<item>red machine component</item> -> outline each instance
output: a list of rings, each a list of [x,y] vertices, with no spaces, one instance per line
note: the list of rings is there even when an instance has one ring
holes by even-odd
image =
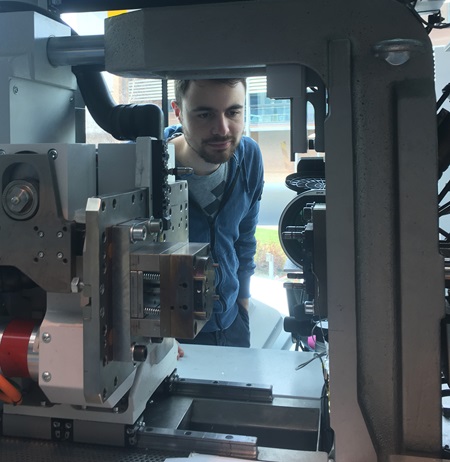
[[[38,328],[33,320],[21,320],[17,319],[8,323],[6,326],[0,327],[0,373],[7,377],[32,377],[33,374],[30,365],[30,356],[37,356],[37,352],[34,353],[30,352],[30,347],[34,342],[35,334]]]

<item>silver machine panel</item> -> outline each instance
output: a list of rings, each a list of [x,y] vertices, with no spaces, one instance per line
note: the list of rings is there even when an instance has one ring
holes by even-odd
[[[0,215],[1,326],[0,341],[0,371],[3,376],[15,378],[23,391],[20,406],[3,406],[3,435],[51,437],[52,419],[79,420],[75,434],[83,435],[86,422],[108,423],[117,428],[105,440],[111,443],[124,441],[125,425],[135,425],[151,396],[176,367],[177,345],[173,338],[193,338],[211,316],[215,274],[208,244],[188,244],[188,185],[168,174],[175,160],[161,139],[151,137],[139,138],[136,142],[96,146],[75,143],[74,76],[69,67],[56,67],[50,64],[47,55],[47,42],[50,36],[71,36],[69,27],[32,11],[0,13],[0,23],[8,40],[3,40],[0,53],[3,102],[1,110],[0,185],[2,203]],[[169,279],[175,275],[182,290],[174,290]],[[35,422],[34,429],[28,433],[26,422]]]
[[[314,307],[327,314],[329,337],[329,391],[324,387],[322,365],[313,354],[294,352],[275,356],[259,351],[236,351],[191,349],[194,359],[178,373],[176,337],[194,337],[211,314],[214,295],[214,268],[208,244],[188,244],[187,187],[168,175],[173,157],[158,137],[138,137],[135,143],[93,146],[75,144],[74,77],[68,65],[50,64],[46,45],[51,36],[59,37],[58,48],[71,33],[68,27],[34,12],[0,13],[0,79],[0,183],[2,199],[0,214],[0,265],[2,288],[0,343],[0,366],[3,375],[20,378],[24,392],[21,406],[4,404],[2,430],[8,448],[14,447],[14,436],[125,446],[157,448],[165,440],[168,448],[271,461],[404,462],[440,460],[442,445],[441,401],[440,324],[444,316],[444,264],[438,248],[436,111],[432,45],[424,28],[402,3],[392,0],[301,1],[297,0],[252,0],[145,8],[105,20],[104,69],[119,76],[155,78],[200,78],[268,75],[271,96],[293,99],[294,152],[305,150],[302,106],[308,81],[325,92],[327,109],[317,126],[326,156],[326,204],[316,204],[311,211],[318,283],[326,286]],[[299,385],[307,379],[311,394],[281,393],[278,385],[271,390],[272,374],[259,364],[296,363],[302,368],[283,370],[283,380]],[[250,427],[263,427],[257,436],[232,436],[230,425],[219,417],[237,409]],[[326,454],[319,442],[328,416],[334,435],[332,449]],[[221,384],[220,370],[204,371],[207,358],[223,365],[223,374],[240,384]],[[253,366],[265,371],[260,385],[240,380]],[[310,442],[303,449],[289,443],[289,437]],[[76,430],[65,435],[54,430],[75,423]],[[223,399],[234,398],[232,405],[215,397],[214,386],[218,385]],[[12,338],[20,338],[19,350],[10,346]],[[161,400],[163,393],[176,395],[173,401]],[[238,362],[245,357],[245,366],[239,374]],[[17,355],[15,365],[3,357]],[[253,392],[243,398],[244,384]],[[270,446],[281,438],[285,447]],[[311,361],[314,374],[305,373]],[[265,423],[255,425],[263,414]]]

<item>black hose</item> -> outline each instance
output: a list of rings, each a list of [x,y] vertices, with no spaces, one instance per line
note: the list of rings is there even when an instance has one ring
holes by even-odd
[[[126,105],[120,104],[118,106],[112,98],[101,73],[97,70],[89,68],[85,66],[72,67],[72,69],[77,79],[78,86],[83,97],[85,104],[96,123],[104,130],[109,133],[115,138],[119,140],[126,140],[135,141],[137,137],[148,136],[159,139],[163,139],[163,113],[159,106],[152,104],[139,105],[135,104],[130,104]]]
[[[138,136],[149,136],[159,139],[163,139],[163,114],[161,108],[154,104],[136,105],[117,105],[111,96],[101,73],[102,69],[85,66],[72,67],[77,80],[79,88],[88,109],[97,124],[104,130],[117,139],[135,141]],[[34,11],[64,24],[60,17],[42,8],[31,5],[25,2],[3,1],[0,5],[0,12]],[[75,31],[71,30],[73,35],[77,35]]]

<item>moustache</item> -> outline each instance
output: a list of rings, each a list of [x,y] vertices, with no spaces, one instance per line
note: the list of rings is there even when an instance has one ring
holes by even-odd
[[[217,136],[204,140],[203,141],[204,144],[213,143],[214,143],[229,142],[227,141],[233,142],[235,138],[233,137],[226,137],[228,136],[223,137],[219,136]]]

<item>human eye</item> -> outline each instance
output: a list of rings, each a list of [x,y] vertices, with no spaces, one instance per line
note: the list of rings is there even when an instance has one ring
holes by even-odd
[[[242,111],[237,109],[232,109],[234,110],[229,110],[227,114],[229,118],[237,118],[241,115]]]
[[[211,118],[211,113],[209,112],[199,112],[197,115],[198,118],[204,120],[210,118]]]

